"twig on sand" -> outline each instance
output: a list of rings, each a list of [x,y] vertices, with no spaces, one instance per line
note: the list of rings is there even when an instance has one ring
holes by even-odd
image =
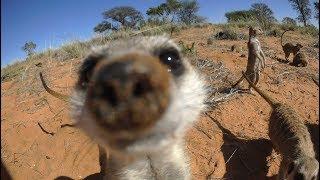
[[[75,125],[73,124],[63,124],[59,127],[63,128],[66,127],[75,127]]]
[[[41,130],[46,134],[50,134],[52,136],[56,133],[46,131],[41,125],[39,122],[37,123]]]

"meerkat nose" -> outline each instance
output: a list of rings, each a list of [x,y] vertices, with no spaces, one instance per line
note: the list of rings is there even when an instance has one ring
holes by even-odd
[[[115,106],[124,103],[132,98],[141,98],[155,90],[156,86],[156,82],[152,82],[153,67],[150,67],[146,64],[139,62],[137,66],[133,61],[129,60],[127,61],[117,62],[107,65],[101,69],[97,76],[96,83],[95,81],[96,86],[94,90],[96,94],[101,95],[101,98],[106,100],[110,105]]]
[[[130,54],[103,62],[96,67],[94,71],[93,80],[91,87],[89,87],[87,101],[88,107],[95,116],[96,120],[110,130],[136,130],[148,127],[160,118],[161,115],[168,106],[169,98],[169,74],[166,67],[160,63],[158,59],[151,56],[134,54]]]

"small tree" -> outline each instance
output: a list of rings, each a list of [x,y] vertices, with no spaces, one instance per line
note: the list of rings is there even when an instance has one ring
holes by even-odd
[[[315,15],[315,19],[316,17],[319,21],[319,2],[314,2]]]
[[[29,56],[33,55],[36,47],[36,44],[34,42],[30,41],[28,42],[26,42],[22,48],[23,51],[26,52],[27,56]]]
[[[178,19],[177,20],[178,16],[177,18],[179,12],[182,7],[181,1],[180,3],[178,0],[166,0],[166,3],[160,5],[164,10],[164,11],[167,16],[171,16],[171,21],[174,22],[172,21],[177,21]]]
[[[181,7],[182,6],[180,2],[176,0],[166,0],[166,2],[161,4],[160,5],[156,7],[152,7],[147,10],[147,16],[148,14],[151,18],[158,19],[160,16],[162,19],[162,21],[170,20],[171,21],[177,21],[177,15]]]
[[[253,20],[254,20],[254,16],[255,16],[253,12],[254,11],[246,10],[242,10],[238,11],[233,11],[225,13],[225,17],[226,17],[228,22],[230,23],[231,22],[247,22]]]
[[[160,18],[162,18],[162,22],[164,19],[164,10],[162,6],[158,6],[156,7],[152,7],[148,9],[146,13],[149,17],[148,21],[155,22],[161,22]]]
[[[310,4],[309,0],[288,0],[291,4],[294,10],[295,9],[299,14],[298,18],[297,16],[298,21],[303,23],[305,27],[308,25],[308,21],[309,21],[311,17],[311,13]]]
[[[152,7],[147,10],[146,14],[149,16],[162,16],[164,13],[164,11],[162,7],[160,6],[156,6],[158,7]]]
[[[100,33],[104,32],[108,30],[112,30],[113,28],[112,29],[112,24],[110,22],[104,21],[98,24],[98,25],[94,27],[94,32]]]
[[[251,9],[250,9],[255,15],[255,17],[260,24],[261,24],[262,28],[266,29],[269,28],[272,23],[276,22],[276,20],[273,14],[273,12],[266,4],[262,3],[255,3],[251,5]]]
[[[206,20],[202,17],[198,15],[197,16],[197,12],[199,11],[199,5],[197,1],[195,0],[186,0],[181,2],[181,7],[178,13],[179,19],[182,22],[188,25],[196,23],[200,23]]]
[[[296,26],[297,25],[296,21],[292,18],[288,17],[284,17],[282,21],[283,24],[292,25]]]
[[[140,12],[132,7],[128,6],[122,6],[120,7],[116,7],[106,11],[103,13],[104,19],[114,21],[112,22],[120,23],[120,26],[126,27],[130,27],[132,28],[136,26],[139,21],[143,20],[143,16],[142,16],[141,12]]]
[[[117,30],[121,27],[125,27],[136,28],[138,24],[142,21],[143,21],[143,18],[142,13],[132,7],[128,6],[121,6],[119,7],[115,7],[111,9],[104,12],[103,13],[103,17],[105,20],[94,27],[94,31],[100,33],[101,33],[107,30]]]

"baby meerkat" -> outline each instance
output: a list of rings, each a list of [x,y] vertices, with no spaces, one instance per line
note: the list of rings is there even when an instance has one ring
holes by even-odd
[[[281,36],[281,45],[283,50],[285,54],[285,59],[288,60],[288,58],[292,52],[294,56],[296,55],[299,50],[303,47],[300,43],[298,43],[295,45],[292,43],[287,43],[283,45],[283,35],[287,32],[292,30],[287,30],[283,32]]]
[[[315,155],[313,144],[311,140],[310,134],[307,128],[301,118],[293,109],[293,108],[286,104],[277,102],[270,97],[255,86],[246,75],[243,71],[243,74],[246,79],[257,92],[270,104],[273,109],[269,121],[269,136],[273,145],[278,152],[282,155],[283,159],[281,163],[279,172],[278,179],[283,180],[316,180],[318,175],[319,167],[319,162],[316,160]]]
[[[300,51],[296,53],[293,59],[293,63],[292,64],[296,66],[300,66],[305,67],[308,65],[308,62],[306,57],[304,53]]]
[[[260,42],[257,38],[257,35],[262,33],[262,29],[255,27],[257,28],[250,27],[249,30],[249,40],[247,44],[248,48],[248,60],[246,70],[246,74],[254,84],[257,84],[259,80],[261,71],[265,68],[265,56],[262,50]],[[243,82],[244,78],[243,76],[232,86],[235,87]],[[251,86],[249,84],[249,91],[252,92]]]
[[[71,98],[72,116],[76,121],[76,125],[88,135],[96,140],[100,146],[108,149],[109,157],[106,164],[106,179],[190,179],[190,170],[188,164],[188,158],[184,152],[183,138],[186,130],[198,117],[201,112],[205,107],[204,102],[206,95],[203,81],[187,60],[182,54],[178,46],[171,40],[164,36],[153,36],[149,37],[138,37],[131,39],[117,41],[93,51],[84,61],[79,71],[79,77]]]

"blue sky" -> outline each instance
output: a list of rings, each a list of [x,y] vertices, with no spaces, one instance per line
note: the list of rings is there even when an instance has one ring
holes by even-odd
[[[25,53],[20,49],[26,41],[34,41],[37,45],[36,51],[40,51],[50,46],[57,47],[63,43],[73,39],[89,39],[93,34],[93,27],[97,24],[102,21],[102,12],[115,6],[126,5],[132,6],[139,10],[144,14],[149,7],[156,6],[166,0],[1,0],[1,67],[17,59],[25,58]],[[225,22],[226,20],[224,16],[225,12],[234,10],[249,9],[251,4],[258,2],[266,3],[273,11],[276,18],[280,21],[284,16],[297,17],[297,14],[291,7],[288,0],[197,0],[200,4],[200,9],[199,14],[208,18],[209,21],[214,23]],[[315,19],[311,19],[313,24],[317,24]]]

